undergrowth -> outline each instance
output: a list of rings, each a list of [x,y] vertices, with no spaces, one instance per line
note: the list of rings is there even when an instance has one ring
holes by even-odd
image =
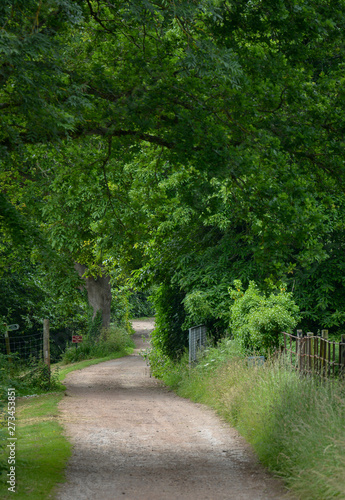
[[[84,339],[82,343],[68,347],[67,348],[62,358],[62,362],[66,364],[93,358],[103,358],[117,352],[125,352],[134,346],[132,339],[123,326],[112,325],[107,329],[102,329],[99,336],[87,335]]]
[[[129,353],[134,344],[124,327],[115,326],[103,331],[99,334],[90,331],[84,342],[77,349],[73,346],[67,348],[62,362],[52,367],[51,373],[43,361],[31,360],[25,363],[13,354],[10,356],[0,355],[0,476],[7,466],[5,454],[7,440],[6,421],[7,414],[6,410],[7,392],[8,388],[14,388],[17,397],[32,395],[42,395],[48,392],[61,391],[65,388],[61,381],[64,375],[69,371],[80,367],[71,364],[79,361],[92,359],[93,361],[84,361],[85,365],[123,356]],[[62,363],[69,364],[69,369],[61,369]]]
[[[322,500],[336,498],[345,498],[345,391],[344,382],[333,381],[323,382],[313,378],[301,376],[288,365],[284,358],[268,360],[264,366],[248,365],[247,359],[240,355],[240,350],[235,341],[223,340],[216,348],[208,348],[195,366],[189,367],[186,353],[178,363],[159,361],[157,353],[155,361],[157,369],[153,367],[153,374],[160,377],[181,396],[212,406],[251,443],[262,463],[277,475],[284,479],[287,487],[292,490],[297,497],[304,500]]]

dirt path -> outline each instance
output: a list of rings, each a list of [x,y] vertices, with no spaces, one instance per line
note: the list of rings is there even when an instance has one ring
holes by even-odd
[[[136,330],[135,340],[138,348],[131,356],[103,363],[70,373],[66,378],[67,396],[60,404],[63,422],[67,434],[74,446],[73,454],[67,469],[67,483],[61,486],[57,496],[58,500],[113,500],[126,498],[132,500],[215,500],[222,499],[245,500],[281,500],[285,493],[280,483],[263,470],[251,452],[250,448],[236,432],[225,424],[209,409],[176,396],[150,377],[144,361],[138,354],[143,345],[142,334],[147,336],[153,324],[149,321],[134,321],[133,325]]]

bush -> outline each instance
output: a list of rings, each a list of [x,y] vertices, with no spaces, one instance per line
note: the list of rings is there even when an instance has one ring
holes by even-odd
[[[48,367],[43,361],[39,361],[37,367],[26,374],[23,381],[26,387],[39,393],[48,391],[52,391],[60,388],[60,384],[58,380],[58,372],[53,372],[49,373]]]
[[[98,339],[91,334],[86,336],[82,343],[78,344],[78,347],[72,346],[68,347],[65,352],[62,359],[63,363],[67,364],[88,359],[105,357],[117,352],[122,352],[133,346],[133,342],[124,327],[120,327],[112,324],[109,329],[102,329]]]
[[[247,290],[243,292],[240,280],[234,280],[235,289],[228,289],[234,302],[230,308],[230,325],[232,336],[240,342],[244,352],[253,352],[266,355],[281,346],[283,341],[282,331],[292,332],[299,320],[299,309],[293,299],[292,293],[287,293],[283,287],[274,291],[267,295],[260,292],[255,282],[251,281]]]
[[[137,292],[132,292],[129,296],[129,306],[131,315],[133,318],[148,317],[153,317],[155,314],[154,308],[149,299],[150,292],[135,291]]]
[[[90,307],[88,312],[87,329],[87,338],[88,338],[93,341],[97,341],[100,336],[102,328],[102,311],[98,310],[94,318],[93,316],[93,312]]]
[[[154,304],[156,312],[155,321],[156,326],[151,335],[151,342],[152,348],[162,355],[174,359],[178,359],[183,353],[188,344],[188,330],[182,328],[185,322],[186,316],[185,310],[183,304],[183,300],[185,296],[178,288],[167,284],[163,284],[156,289],[151,299]]]
[[[62,387],[58,380],[58,372],[49,372],[48,366],[41,360],[37,360],[31,357],[28,361],[24,362],[14,354],[10,354],[13,362],[9,363],[8,356],[0,355],[0,362],[2,366],[0,370],[0,400],[6,401],[8,388],[13,387],[16,391],[18,397],[35,394],[41,394],[50,391],[61,390]]]

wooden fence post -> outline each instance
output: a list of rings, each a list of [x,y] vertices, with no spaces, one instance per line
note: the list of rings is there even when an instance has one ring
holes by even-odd
[[[11,352],[10,350],[10,346],[9,335],[7,330],[7,326],[5,323],[5,326],[6,330],[4,334],[5,338],[6,349],[8,357],[9,361],[10,359]]]
[[[307,356],[308,360],[307,363],[308,369],[312,372],[314,372],[314,346],[312,341],[312,337],[314,336],[313,332],[307,332]]]
[[[345,374],[345,335],[342,335],[341,338],[341,343],[339,346],[339,371],[341,376],[344,376]]]
[[[4,323],[5,329],[4,337],[5,337],[6,350],[8,359],[9,367],[10,374],[12,375],[13,368],[12,365],[12,359],[11,355],[10,346],[9,334],[7,329],[7,325],[8,324]]]
[[[44,362],[47,366],[48,367],[49,379],[50,381],[50,352],[49,331],[49,319],[44,319],[43,322],[43,352]]]
[[[303,331],[301,330],[297,330],[296,348],[297,364],[298,369],[301,370],[302,366],[301,365],[301,340],[303,335]]]
[[[320,348],[321,366],[321,371],[322,375],[326,376],[328,371],[328,365],[327,361],[328,351],[328,342],[327,344],[328,338],[328,330],[321,330],[321,336],[323,340],[321,341],[322,349],[322,353]]]

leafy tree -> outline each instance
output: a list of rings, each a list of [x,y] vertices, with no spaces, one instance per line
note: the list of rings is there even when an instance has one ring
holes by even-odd
[[[11,202],[17,203],[13,193],[18,186],[29,203],[20,210],[31,220],[39,222],[56,249],[88,268],[91,276],[104,269],[127,272],[138,267],[139,281],[151,281],[182,293],[187,325],[197,320],[206,321],[215,331],[227,327],[229,306],[227,288],[234,279],[261,282],[264,288],[283,279],[296,293],[306,320],[330,321],[341,326],[343,302],[331,289],[342,285],[334,269],[342,269],[343,221],[344,129],[342,80],[344,64],[344,1],[309,0],[293,1],[205,1],[197,3],[186,0],[176,3],[126,2],[110,3],[104,0],[70,1],[43,2],[39,11],[35,2],[5,2],[2,10],[4,59],[0,96],[5,117],[0,143]],[[321,272],[318,285],[324,297],[315,296],[316,272]],[[306,284],[310,293],[307,301],[302,290]],[[31,182],[31,196],[22,186]]]

